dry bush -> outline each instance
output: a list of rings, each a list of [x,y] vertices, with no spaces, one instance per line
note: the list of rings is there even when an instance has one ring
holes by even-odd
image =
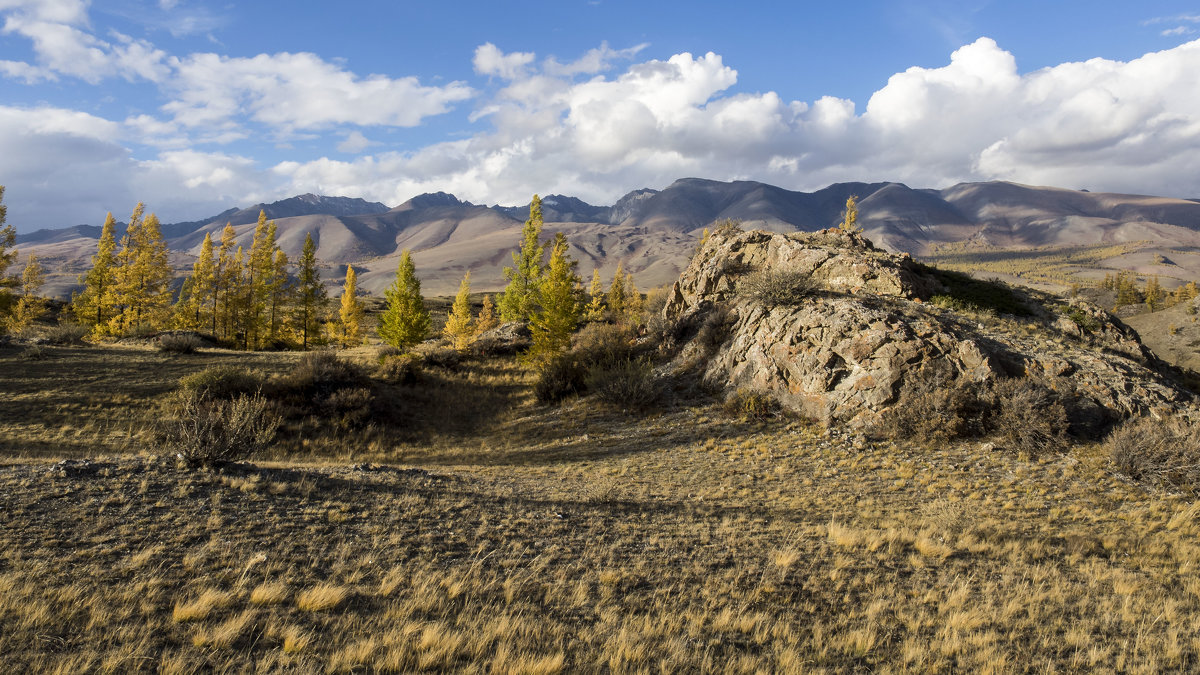
[[[357,364],[340,358],[333,352],[323,351],[307,353],[291,372],[275,381],[274,386],[276,393],[284,397],[309,401],[316,401],[326,398],[338,390],[369,385],[369,379],[363,368]]]
[[[661,398],[663,391],[660,383],[653,373],[652,365],[648,360],[630,358],[611,365],[595,365],[589,369],[584,379],[586,389],[604,403],[623,408],[644,409],[649,407]]]
[[[376,353],[377,361],[381,364],[392,358],[398,357],[403,355],[404,351],[391,345],[384,345],[379,347]]]
[[[363,426],[369,420],[374,400],[371,390],[363,387],[354,387],[335,391],[321,402],[321,408],[324,417],[332,422],[339,431],[346,431]]]
[[[90,329],[86,326],[74,323],[62,323],[46,329],[44,337],[47,343],[57,345],[74,345],[83,344],[85,337],[90,333]]]
[[[750,274],[738,281],[737,292],[741,295],[769,307],[798,305],[817,287],[809,274],[797,270],[785,269],[764,268]]]
[[[385,358],[375,370],[375,377],[381,381],[396,385],[413,385],[421,380],[421,360],[411,355],[398,354]]]
[[[1117,470],[1135,479],[1156,483],[1196,494],[1200,489],[1200,427],[1182,418],[1154,419],[1150,417],[1139,417],[1128,421],[1113,431],[1103,445]]]
[[[240,395],[231,400],[212,399],[182,390],[173,398],[171,415],[160,427],[159,444],[165,451],[176,454],[192,467],[210,467],[247,458],[266,449],[274,439],[280,422],[267,400],[260,395]]]
[[[909,440],[925,445],[937,446],[960,439],[994,435],[1004,448],[1020,454],[1034,456],[1063,449],[1067,443],[1069,423],[1066,409],[1058,394],[1044,380],[1033,378],[1002,379],[986,385],[952,377],[940,370],[924,369],[903,384],[898,402],[883,415],[882,432],[897,440]]]
[[[213,366],[199,372],[181,378],[179,382],[182,391],[200,398],[230,400],[238,396],[257,393],[262,388],[262,380],[256,375],[239,368],[231,366]]]
[[[193,354],[203,345],[202,341],[196,336],[187,334],[165,334],[158,337],[157,346],[160,352],[176,354]]]
[[[542,364],[533,388],[536,399],[543,403],[556,403],[570,396],[581,394],[587,389],[585,381],[588,371],[574,354],[567,352],[553,357]]]
[[[780,403],[769,395],[742,388],[739,388],[736,392],[732,393],[725,399],[723,407],[728,414],[740,419],[750,419],[761,421],[780,418],[783,414],[783,409]]]
[[[610,367],[633,358],[635,334],[628,327],[604,323],[592,323],[587,325],[573,337],[571,351],[588,368],[595,366]]]
[[[33,345],[28,347],[21,352],[21,358],[28,360],[33,360],[38,361],[46,359],[49,355],[51,351],[40,345]]]
[[[443,347],[434,347],[420,350],[418,354],[421,358],[424,365],[449,370],[456,370],[461,364],[463,360],[463,353],[456,349]]]
[[[1066,446],[1069,423],[1066,409],[1056,393],[1042,381],[1029,378],[1014,378],[1000,380],[994,384],[989,392],[992,406],[988,427],[1001,441],[1006,448],[1022,454],[1033,456],[1060,451]]]
[[[983,435],[987,405],[981,398],[981,389],[978,384],[953,378],[941,371],[922,369],[904,382],[897,402],[883,415],[881,431],[896,440],[910,440],[923,445],[940,445],[956,439]]]

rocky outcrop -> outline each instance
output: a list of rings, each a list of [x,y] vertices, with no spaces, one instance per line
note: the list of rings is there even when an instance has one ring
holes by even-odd
[[[1008,377],[1038,377],[1072,401],[1077,423],[1094,426],[1153,409],[1191,407],[1194,397],[1170,378],[1165,368],[1140,342],[1134,332],[1099,308],[1078,301],[1070,303],[922,266],[907,255],[885,253],[857,234],[831,230],[811,234],[726,231],[711,234],[673,287],[663,317],[677,325],[683,340],[672,367],[698,370],[710,386],[731,391],[746,389],[768,393],[793,410],[828,423],[872,424],[897,401],[904,381],[932,368],[951,378],[985,383]],[[794,285],[792,296],[752,292],[763,285]]]

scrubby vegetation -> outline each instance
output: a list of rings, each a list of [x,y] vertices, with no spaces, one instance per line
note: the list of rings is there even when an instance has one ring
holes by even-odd
[[[1060,377],[1025,375],[979,383],[932,366],[896,384],[898,397],[867,434],[801,419],[773,395],[746,387],[731,393],[699,381],[704,362],[726,343],[737,309],[719,305],[674,323],[661,316],[665,293],[642,300],[623,268],[585,297],[563,246],[556,245],[558,294],[528,299],[540,342],[512,325],[484,336],[470,330],[469,293],[435,306],[447,340],[300,353],[203,349],[185,359],[144,342],[0,347],[0,652],[10,668],[41,671],[559,672],[826,671],[1190,671],[1200,667],[1199,511],[1195,502],[1200,435],[1188,417],[1133,419],[1099,441],[1068,433],[1081,416],[1073,383]],[[1041,330],[1066,316],[1086,331],[1090,314],[1062,306],[1051,313],[1006,286],[938,271],[951,309]],[[811,291],[807,279],[770,277],[757,292],[750,274],[737,291],[777,307]],[[552,339],[551,310],[585,323],[564,344]],[[964,317],[933,312],[957,327]]]

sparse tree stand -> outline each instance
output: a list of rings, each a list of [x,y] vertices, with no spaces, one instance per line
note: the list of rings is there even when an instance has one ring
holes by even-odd
[[[539,289],[540,311],[536,313],[531,323],[532,343],[530,354],[535,359],[550,357],[568,347],[571,337],[578,325],[581,313],[582,282],[575,270],[577,263],[568,256],[568,242],[561,232],[555,237],[548,269]]]
[[[535,193],[530,204],[530,215],[522,230],[522,243],[519,251],[513,253],[514,266],[504,268],[504,274],[509,280],[505,290],[499,297],[500,314],[503,321],[530,321],[534,312],[538,286],[544,272],[543,259],[546,245],[538,243],[543,223],[543,218],[540,198]]]
[[[409,250],[405,249],[402,253],[394,283],[385,292],[387,306],[381,317],[378,331],[380,336],[386,343],[399,349],[406,350],[423,341],[428,334],[431,323],[420,289],[420,283],[415,274],[415,267]]]
[[[3,199],[5,187],[0,184],[0,334],[4,333],[7,322],[7,318],[11,312],[13,303],[10,289],[18,284],[18,280],[9,276],[6,272],[16,258],[17,252],[14,248],[16,235],[15,230],[12,226],[6,224],[6,207],[3,203]]]
[[[320,334],[321,322],[327,311],[328,297],[320,276],[315,251],[315,244],[310,232],[306,237],[298,264],[296,299],[294,310],[294,318],[303,349],[307,350],[310,343],[315,341]]]
[[[340,303],[338,327],[342,344],[347,347],[356,346],[361,343],[361,323],[364,312],[363,306],[357,295],[357,275],[352,265],[348,267]]]
[[[132,215],[122,245],[115,277],[115,304],[119,311],[109,323],[109,332],[118,335],[144,328],[158,328],[166,323],[171,297],[170,282],[174,276],[169,264],[167,247],[163,239],[158,219],[153,212],[143,218],[144,205],[139,202]]]
[[[470,272],[468,271],[462,280],[446,324],[443,330],[444,337],[452,342],[455,349],[461,351],[466,349],[470,346],[475,334],[472,324],[469,295],[470,295]]]
[[[110,211],[106,216],[98,244],[97,252],[92,259],[92,268],[78,279],[85,288],[72,299],[71,308],[76,320],[85,325],[91,326],[96,333],[103,332],[106,323],[112,318],[117,259],[115,231],[115,220]]]

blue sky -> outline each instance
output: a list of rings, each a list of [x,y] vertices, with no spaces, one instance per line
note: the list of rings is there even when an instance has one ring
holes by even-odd
[[[991,179],[1200,198],[1200,5],[1184,3],[882,2],[833,3],[621,2],[598,0],[510,3],[357,2],[272,4],[160,0],[0,0],[0,177],[11,222],[21,231],[102,220],[106,210],[125,215],[141,199],[167,223],[305,192],[362,197],[395,205],[420,192],[444,190],[478,203],[523,204],[532,193],[567,193],[604,205],[635,188],[663,187],[681,176],[760,180],[807,191],[841,180],[898,180],[920,188]]]

